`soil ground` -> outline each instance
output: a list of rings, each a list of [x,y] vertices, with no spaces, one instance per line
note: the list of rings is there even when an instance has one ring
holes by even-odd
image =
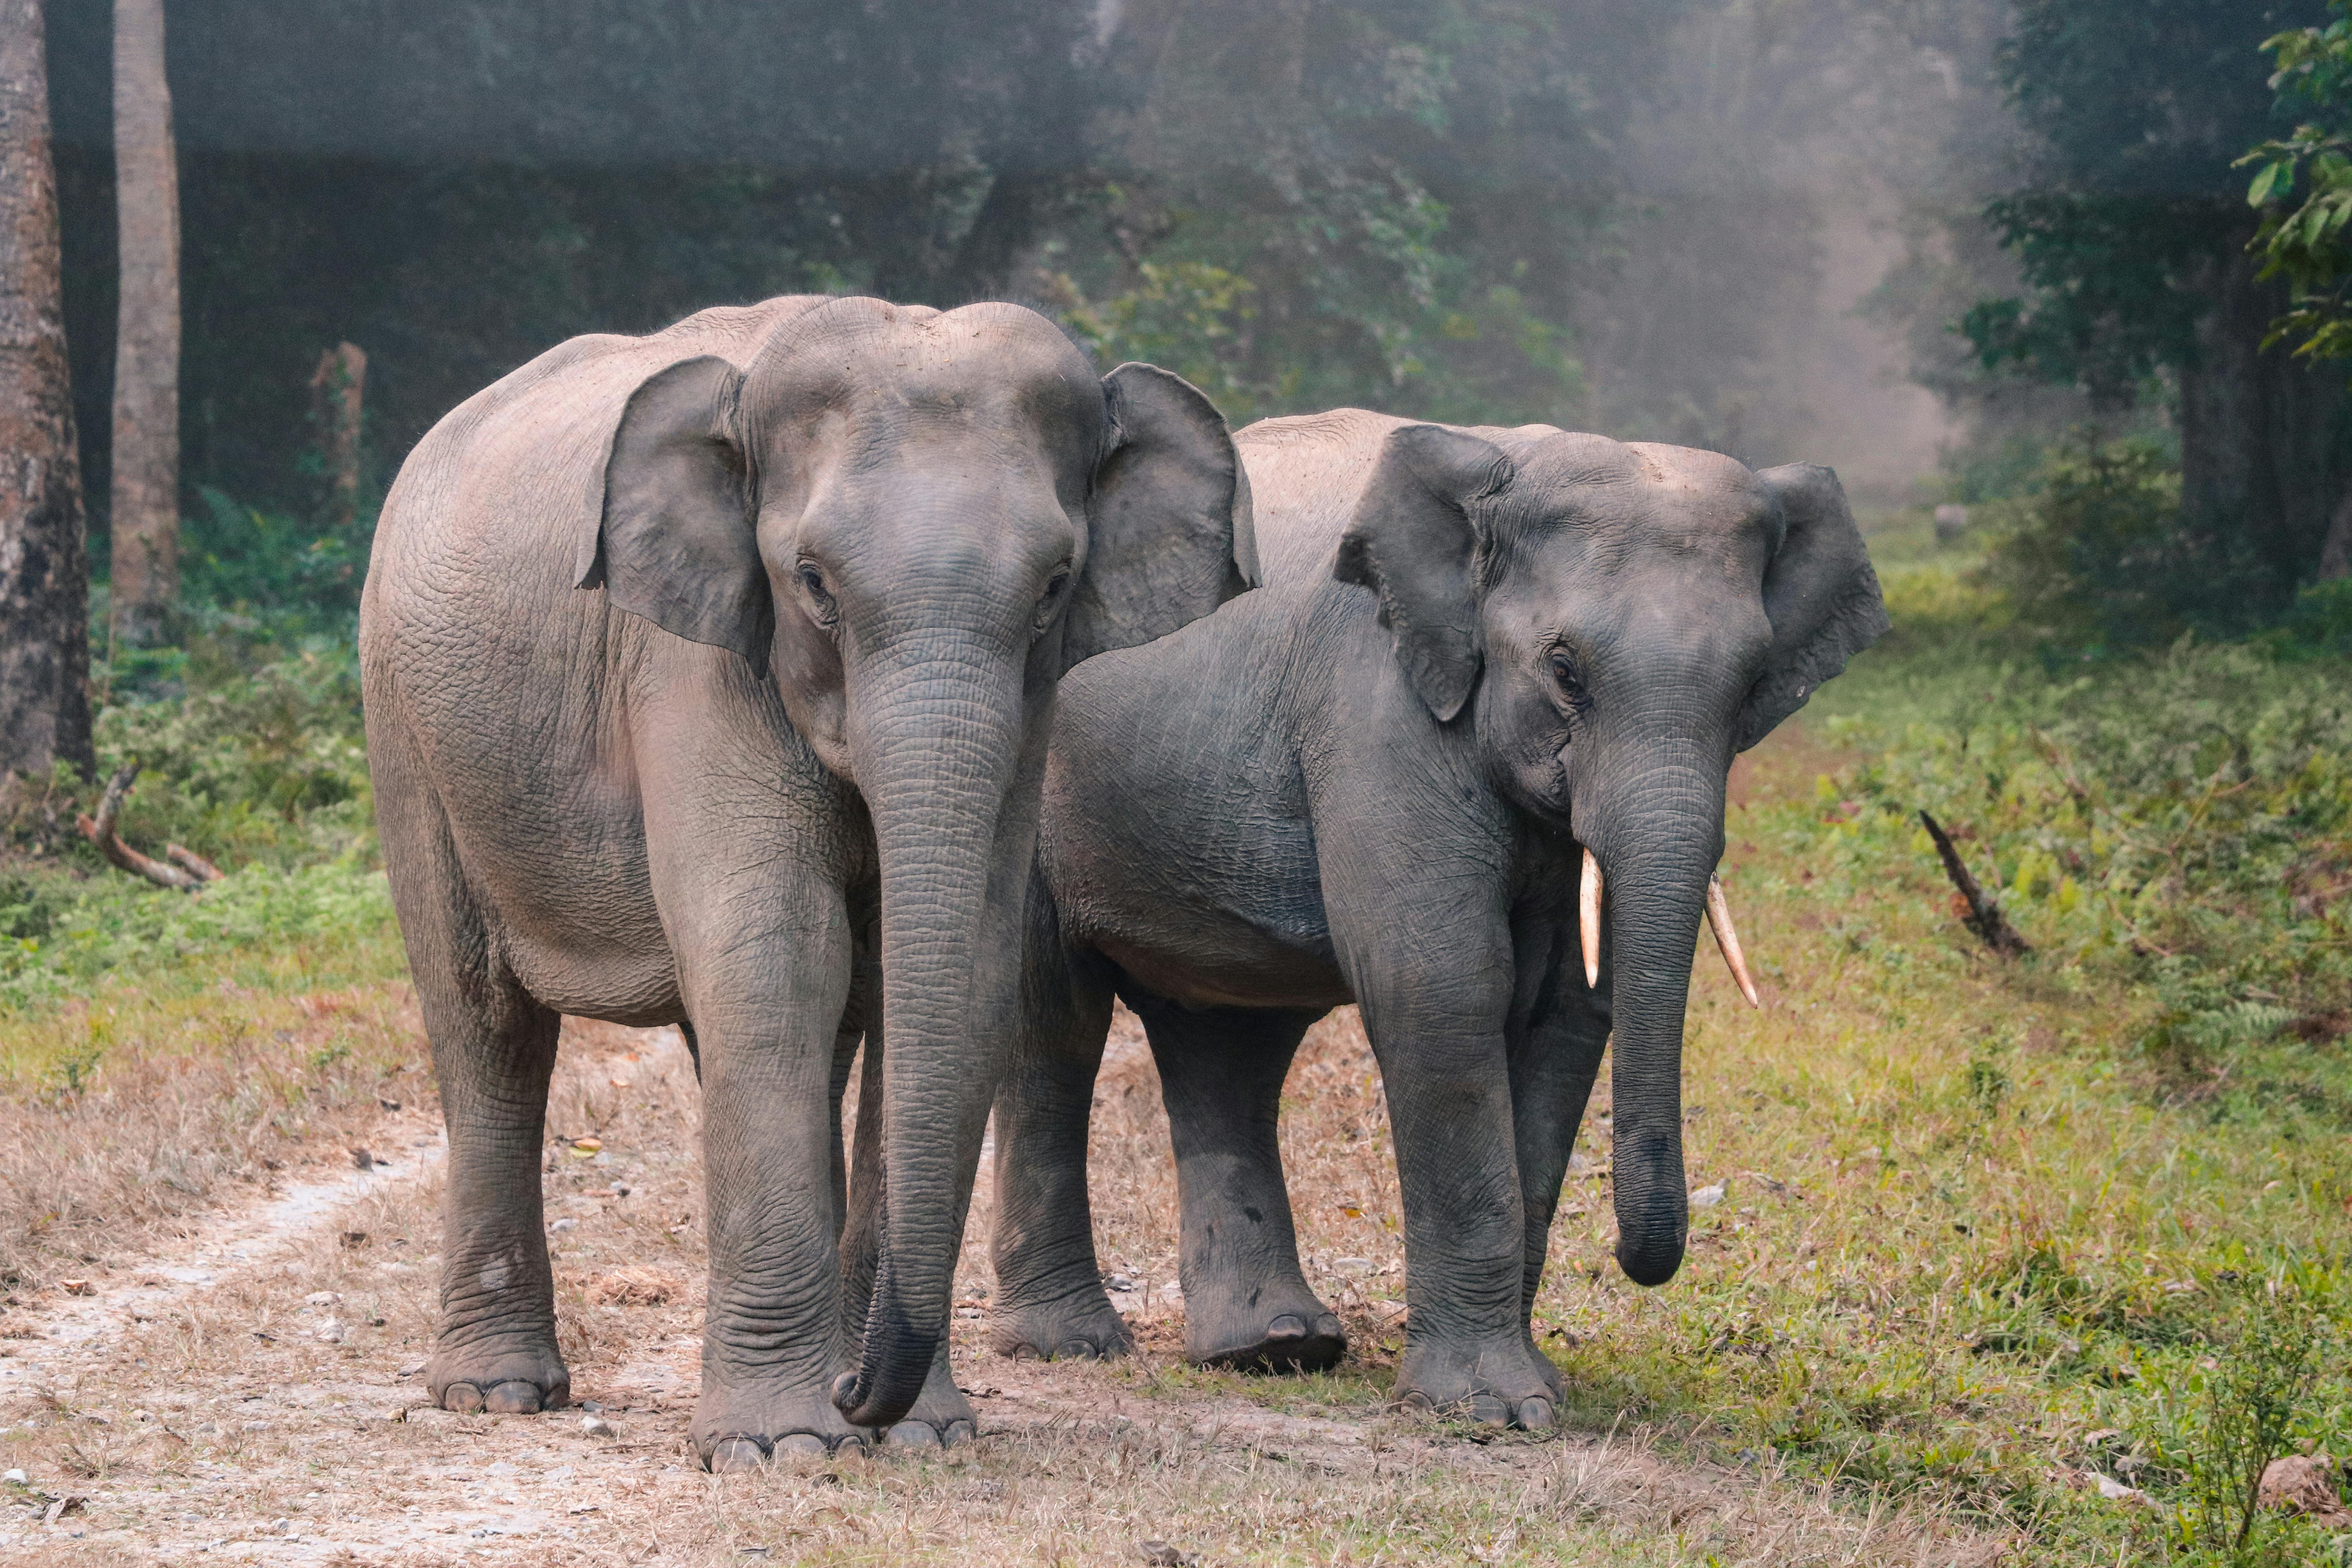
[[[1349,1362],[1321,1378],[1256,1378],[1202,1373],[1181,1364],[1173,1184],[1155,1075],[1133,1020],[1122,1016],[1098,1089],[1094,1178],[1102,1265],[1128,1277],[1139,1353],[1112,1364],[1015,1363],[985,1351],[989,1194],[984,1166],[958,1291],[956,1364],[982,1416],[983,1436],[950,1453],[814,1462],[721,1479],[699,1472],[686,1431],[698,1381],[703,1241],[694,1075],[677,1035],[569,1021],[551,1112],[546,1181],[562,1340],[581,1406],[530,1417],[464,1417],[426,1407],[421,1378],[436,1292],[441,1133],[430,1102],[385,1114],[365,1133],[369,1170],[341,1148],[240,1206],[189,1216],[142,1257],[112,1258],[22,1303],[0,1351],[0,1463],[27,1476],[0,1488],[0,1563],[538,1563],[929,1561],[953,1563],[1984,1563],[2009,1544],[1947,1519],[1884,1509],[1780,1478],[1769,1458],[1735,1469],[1675,1458],[1673,1435],[1627,1426],[1529,1436],[1382,1406],[1402,1326],[1402,1256],[1377,1078],[1351,1012],[1318,1026],[1293,1077],[1284,1131],[1310,1279],[1349,1323]],[[1592,1238],[1564,1214],[1562,1266],[1580,1266]]]

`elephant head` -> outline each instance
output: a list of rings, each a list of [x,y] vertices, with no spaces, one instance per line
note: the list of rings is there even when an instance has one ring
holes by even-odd
[[[866,803],[879,868],[885,1057],[883,1223],[878,1268],[859,1363],[835,1392],[853,1423],[881,1427],[899,1419],[916,1398],[945,1328],[969,1175],[1010,1033],[1006,1018],[1054,683],[1077,659],[1171,632],[1242,587],[1232,562],[1239,462],[1224,422],[1206,398],[1175,375],[1131,363],[1099,377],[1051,322],[1017,306],[987,303],[944,313],[844,298],[782,321],[744,368],[719,357],[689,358],[654,374],[630,395],[609,447],[600,527],[579,582],[681,637],[734,651],[775,685],[796,729]]]
[[[1612,1043],[1614,1197],[1621,1267],[1640,1284],[1663,1284],[1679,1268],[1688,1224],[1680,1133],[1680,1053],[1696,931],[1723,847],[1724,788],[1733,754],[1756,743],[1888,627],[1879,587],[1839,480],[1829,468],[1799,463],[1758,473],[1720,454],[1578,434],[1495,431],[1491,440],[1458,428],[1418,424],[1394,429],[1340,546],[1335,574],[1375,592],[1406,681],[1440,724],[1469,723],[1492,779],[1509,798],[1586,847],[1589,884],[1605,880]]]

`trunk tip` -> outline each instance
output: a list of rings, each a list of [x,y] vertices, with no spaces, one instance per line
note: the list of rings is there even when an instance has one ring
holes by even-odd
[[[1624,1274],[1637,1285],[1653,1288],[1664,1285],[1675,1277],[1685,1255],[1684,1240],[1678,1236],[1660,1241],[1638,1241],[1632,1237],[1621,1237],[1617,1248],[1618,1260]]]

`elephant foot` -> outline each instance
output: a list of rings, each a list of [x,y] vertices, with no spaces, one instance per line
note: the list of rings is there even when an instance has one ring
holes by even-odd
[[[520,1415],[561,1408],[571,1402],[569,1373],[552,1343],[485,1342],[437,1348],[428,1362],[427,1384],[435,1403],[442,1408],[466,1414]]]
[[[1086,1289],[1054,1301],[1026,1306],[997,1306],[990,1312],[989,1344],[997,1352],[1020,1359],[1054,1360],[1096,1360],[1120,1357],[1132,1349],[1132,1335],[1098,1285],[1090,1283]]]
[[[882,1434],[883,1446],[890,1448],[933,1449],[950,1447],[972,1440],[978,1433],[976,1414],[963,1393],[955,1384],[950,1365],[947,1342],[943,1338],[923,1387],[906,1417]]]
[[[1538,1353],[1522,1332],[1504,1340],[1467,1342],[1430,1341],[1409,1345],[1391,1394],[1398,1406],[1467,1415],[1475,1419],[1534,1431],[1552,1428],[1564,1389],[1558,1369]]]
[[[809,1387],[761,1385],[706,1389],[690,1424],[690,1435],[707,1469],[721,1474],[754,1470],[772,1460],[864,1457],[876,1444],[875,1433],[847,1424],[832,1402],[829,1383]]]
[[[1336,1366],[1346,1352],[1346,1340],[1339,1318],[1298,1279],[1285,1284],[1259,1285],[1233,1293],[1204,1287],[1197,1295],[1187,1286],[1187,1358],[1200,1365],[1263,1372],[1318,1372]]]

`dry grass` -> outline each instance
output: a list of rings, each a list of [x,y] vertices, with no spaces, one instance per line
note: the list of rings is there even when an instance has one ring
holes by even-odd
[[[44,1526],[31,1505],[0,1510],[0,1562],[213,1561],[559,1563],[724,1561],[1138,1563],[1153,1540],[1211,1563],[1963,1563],[1990,1562],[1998,1543],[1921,1509],[1844,1499],[1762,1465],[1729,1468],[1679,1459],[1638,1416],[1564,1438],[1517,1437],[1380,1408],[1381,1291],[1394,1289],[1393,1237],[1372,1215],[1394,1212],[1360,1037],[1344,1019],[1318,1030],[1297,1081],[1313,1087],[1290,1131],[1301,1184],[1349,1191],[1364,1212],[1316,1237],[1320,1258],[1342,1237],[1379,1262],[1347,1270],[1362,1361],[1328,1378],[1247,1380],[1197,1373],[1173,1359],[1181,1327],[1171,1301],[1149,1313],[1141,1355],[1114,1365],[1013,1363],[981,1349],[984,1317],[958,1320],[958,1363],[990,1435],[947,1456],[852,1461],[718,1479],[698,1473],[684,1433],[698,1384],[702,1241],[692,1075],[675,1037],[573,1025],[559,1068],[547,1169],[560,1319],[578,1394],[607,1407],[617,1438],[584,1436],[576,1415],[470,1419],[415,1411],[432,1307],[437,1178],[387,1187],[274,1254],[82,1348],[14,1346],[41,1359],[38,1391],[0,1414],[0,1462],[27,1468],[38,1497],[81,1496],[80,1510]],[[1171,1279],[1174,1220],[1156,1081],[1130,1023],[1102,1083],[1097,1176],[1107,1258]],[[966,1251],[964,1297],[985,1296],[985,1185]],[[405,1149],[422,1131],[406,1115],[376,1134]],[[584,1133],[604,1145],[593,1161],[567,1151]],[[339,1343],[316,1337],[330,1315],[346,1329]]]
[[[207,991],[157,1000],[118,987],[37,1020],[9,1024],[5,1037],[16,1077],[0,1079],[0,1295],[23,1295],[64,1276],[102,1273],[117,1259],[146,1251],[184,1215],[257,1191],[288,1164],[357,1140],[381,1113],[380,1101],[430,1102],[433,1096],[410,991],[404,984],[383,984],[290,996],[249,990],[224,978]]]

